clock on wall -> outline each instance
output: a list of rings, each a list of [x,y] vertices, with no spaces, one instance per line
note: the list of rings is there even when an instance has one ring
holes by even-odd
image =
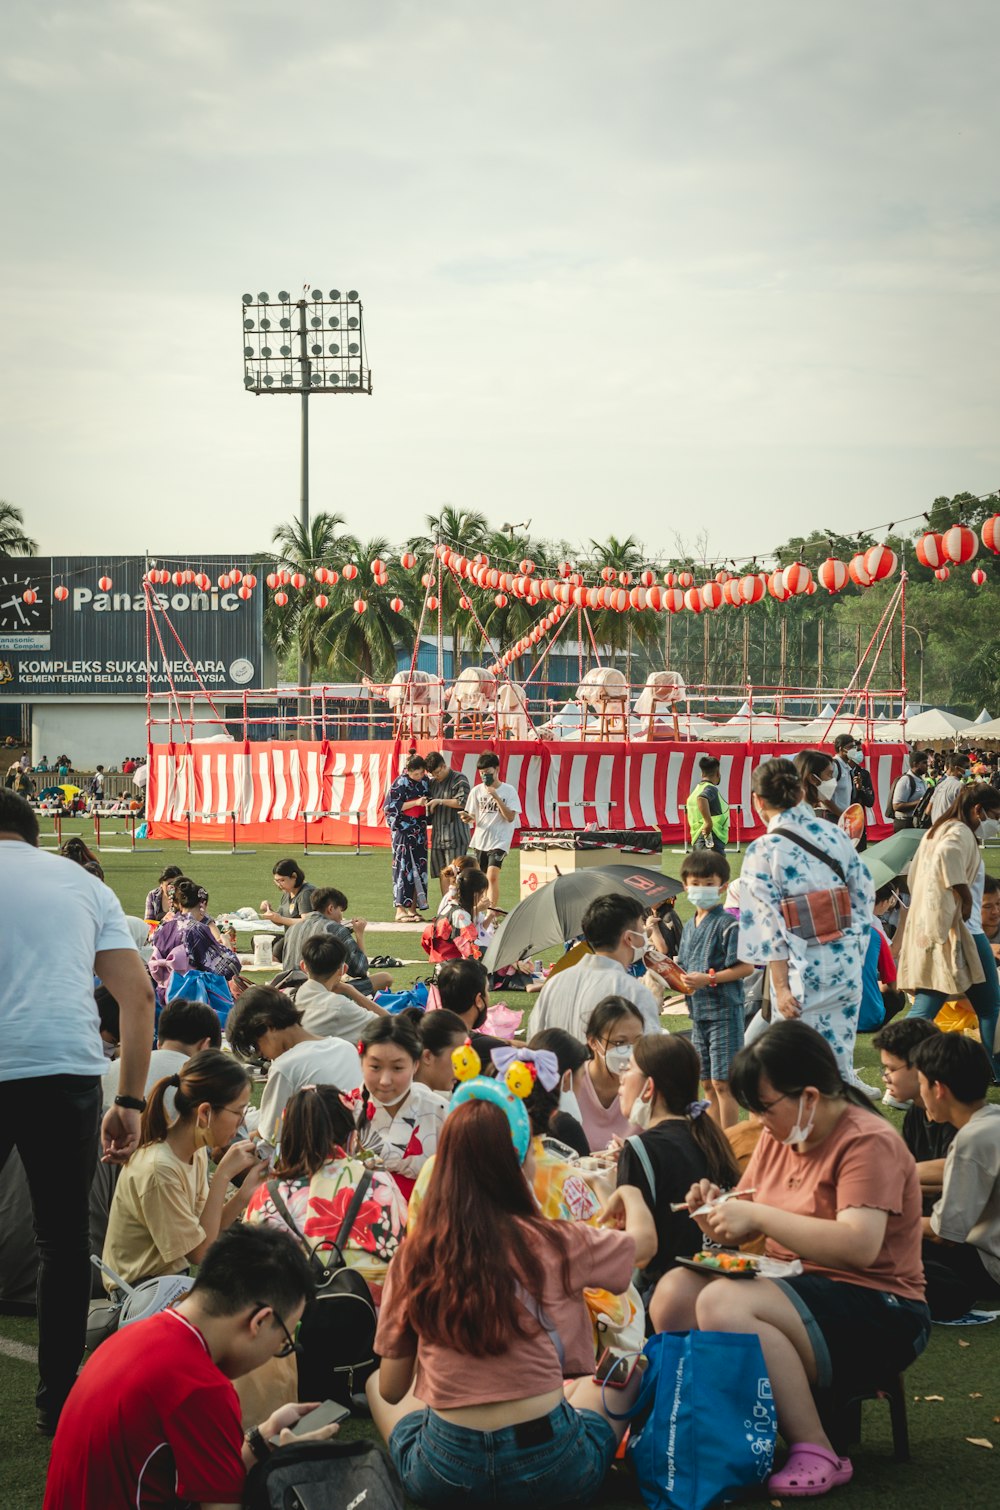
[[[0,561],[0,647],[9,649],[48,648],[51,629],[51,571],[49,562],[15,561],[8,558]],[[34,602],[24,602],[24,594],[29,591],[35,594]]]

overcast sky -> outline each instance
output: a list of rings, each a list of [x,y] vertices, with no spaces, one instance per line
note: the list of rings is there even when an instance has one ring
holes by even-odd
[[[938,494],[998,485],[998,17],[992,0],[847,0],[828,6],[792,0],[603,0],[348,4],[333,0],[7,0],[0,72],[0,199],[4,218],[0,398],[0,496],[20,506],[44,551],[261,549],[298,506],[298,399],[253,397],[242,390],[241,292],[318,285],[361,290],[375,395],[313,402],[312,506],[344,512],[351,528],[400,541],[445,502],[574,540],[632,531],[654,549],[706,527],[715,556],[761,551],[815,525],[851,530],[914,514]]]

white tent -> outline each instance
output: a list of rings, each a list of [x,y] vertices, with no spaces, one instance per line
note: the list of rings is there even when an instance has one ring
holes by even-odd
[[[702,736],[713,740],[738,742],[773,742],[803,744],[805,724],[789,719],[776,720],[773,716],[762,715],[751,720],[731,720],[723,725],[717,725]]]
[[[1000,717],[984,723],[977,721],[969,727],[966,733],[966,739],[975,745],[995,744],[1000,743]]]
[[[987,710],[984,707],[974,721],[974,724],[979,725],[986,724],[994,721],[989,714]]]
[[[971,720],[948,713],[944,710],[935,708],[926,711],[907,721],[906,728],[906,737],[908,741],[943,748],[953,746],[961,733],[972,726]]]

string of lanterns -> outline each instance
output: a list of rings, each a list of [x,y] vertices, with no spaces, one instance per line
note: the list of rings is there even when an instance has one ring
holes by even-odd
[[[498,569],[482,551],[470,558],[450,546],[439,543],[434,554],[444,567],[492,595],[496,608],[506,608],[512,596],[533,606],[548,600],[564,613],[571,607],[610,611],[700,612],[753,605],[769,595],[781,604],[799,596],[814,595],[820,586],[834,596],[851,583],[863,589],[894,575],[899,564],[896,554],[886,545],[875,545],[845,561],[830,555],[815,572],[799,561],[773,571],[717,572],[709,582],[696,583],[691,570],[665,571],[661,583],[653,569],[643,569],[634,583],[631,571],[604,565],[591,583],[567,561],[560,564],[554,577],[537,576],[536,562],[522,558],[517,572]],[[949,581],[952,567],[970,563],[982,546],[993,555],[1000,555],[1000,516],[998,512],[985,521],[979,533],[960,523],[943,532],[926,531],[915,543],[916,560],[940,581]],[[235,590],[242,601],[248,601],[259,583],[256,575],[234,567],[212,580],[206,573],[187,568],[172,571],[153,567],[143,578],[150,586],[193,586],[202,592]],[[289,587],[299,594],[312,585],[304,572],[283,567],[266,573],[265,582],[278,608],[289,605]],[[320,612],[330,606],[330,596],[321,589],[357,581],[360,568],[349,561],[340,570],[318,565],[311,575],[320,589],[312,598]],[[389,583],[388,563],[378,557],[370,565],[373,585],[384,589]],[[428,611],[436,612],[441,604],[433,591],[434,573],[427,571],[421,576]],[[405,550],[398,558],[400,567],[411,572],[417,564],[416,554]],[[985,571],[977,565],[969,576],[977,588],[988,580]],[[354,611],[361,616],[369,607],[361,591],[353,601]],[[53,590],[55,601],[66,602],[70,590],[61,582]],[[112,578],[103,574],[97,582],[101,593],[112,591]],[[388,603],[393,613],[403,613],[405,602],[396,595]],[[26,605],[37,601],[38,592],[29,586],[21,596]],[[463,591],[459,607],[471,611],[472,602]],[[546,628],[552,628],[558,617],[554,611]]]

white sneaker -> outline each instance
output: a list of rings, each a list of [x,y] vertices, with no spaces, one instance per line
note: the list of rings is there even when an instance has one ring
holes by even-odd
[[[874,1101],[879,1101],[882,1097],[882,1091],[870,1085],[862,1079],[855,1070],[849,1078],[849,1083],[859,1090],[870,1099]]]
[[[908,1111],[912,1106],[912,1101],[902,1101],[893,1097],[887,1089],[882,1096],[882,1103],[887,1106],[902,1111]]]

